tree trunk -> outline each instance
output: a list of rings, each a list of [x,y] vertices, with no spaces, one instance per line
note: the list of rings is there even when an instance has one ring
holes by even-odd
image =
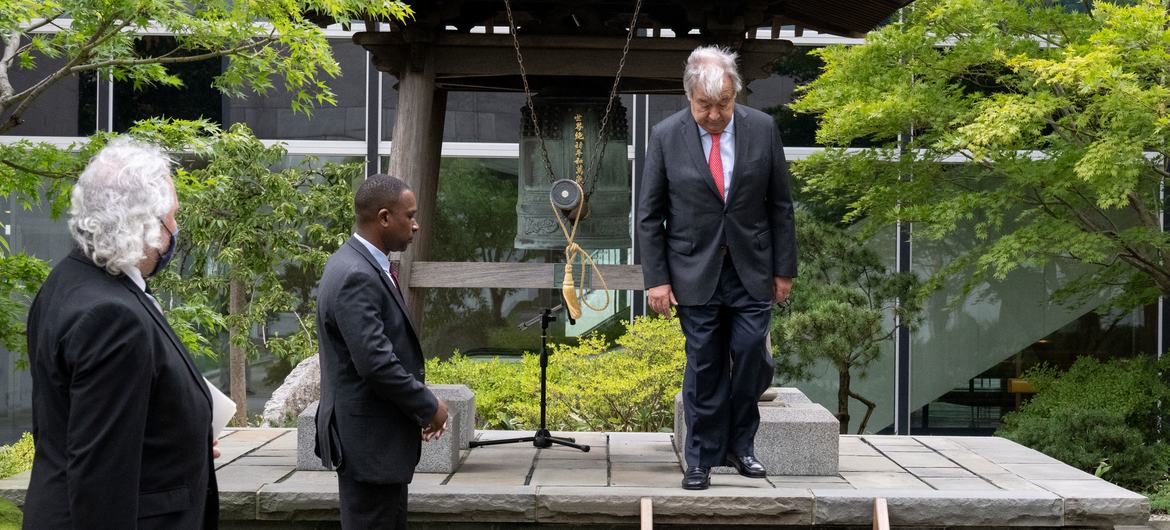
[[[247,422],[246,383],[246,354],[244,348],[237,345],[237,341],[246,339],[248,331],[237,326],[229,326],[229,363],[230,397],[237,405],[236,414],[233,419],[233,423],[237,426],[246,426]],[[229,317],[242,314],[245,309],[245,288],[241,279],[231,279],[229,285]],[[239,337],[242,333],[246,337]]]
[[[848,434],[850,418],[849,411],[850,380],[850,372],[848,367],[839,370],[838,401],[838,410],[837,417],[839,421],[839,434]]]

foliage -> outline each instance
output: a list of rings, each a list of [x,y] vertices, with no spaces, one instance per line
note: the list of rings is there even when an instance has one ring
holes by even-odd
[[[1151,511],[1155,513],[1166,513],[1170,512],[1170,479],[1162,481],[1155,486],[1153,490],[1149,495],[1151,506]]]
[[[787,379],[807,379],[814,364],[823,360],[831,363],[838,372],[838,417],[842,434],[846,433],[850,424],[848,401],[851,397],[866,405],[867,411],[858,428],[859,434],[864,430],[876,404],[852,390],[850,383],[854,370],[863,378],[869,365],[879,357],[881,343],[892,340],[895,329],[889,317],[897,317],[909,323],[920,309],[912,293],[919,287],[914,274],[889,272],[875,252],[865,247],[864,242],[843,229],[817,219],[802,210],[797,213],[797,244],[800,249],[802,278],[789,303],[774,310],[771,333],[778,374]]]
[[[662,431],[672,429],[674,396],[680,391],[685,360],[684,338],[676,320],[647,317],[638,317],[612,347],[597,336],[580,339],[579,344],[553,346],[548,365],[548,427],[554,430],[618,431]],[[533,430],[539,425],[539,355],[525,354],[517,364],[499,360],[479,361],[458,354],[445,361],[430,359],[427,366],[428,380],[435,383],[456,383],[468,385],[476,394],[477,424],[482,428]]]
[[[358,165],[319,165],[311,158],[284,170],[273,170],[285,162],[286,150],[280,145],[266,146],[240,123],[223,132],[213,127],[199,140],[198,160],[206,166],[175,172],[181,207],[177,216],[181,233],[176,259],[179,266],[168,269],[152,282],[159,291],[184,302],[190,309],[171,310],[171,314],[234,329],[233,345],[244,349],[250,357],[258,354],[262,346],[296,362],[315,353],[314,300],[310,293],[328,257],[352,233],[352,183],[362,175]],[[243,287],[245,304],[240,313],[233,313],[228,306],[230,284],[234,279]],[[273,320],[282,314],[292,315],[295,331],[282,336],[270,330]],[[263,329],[263,341],[260,345],[250,338],[249,329]]]
[[[24,352],[26,348],[25,333],[25,318],[26,309],[36,291],[47,276],[49,271],[47,263],[23,254],[8,254],[5,248],[0,253],[0,346],[12,352]],[[26,362],[23,358],[20,362]]]
[[[20,439],[10,445],[0,446],[0,479],[10,477],[31,470],[34,456],[34,442],[31,433],[25,431]]]
[[[1035,385],[1038,394],[1019,410],[1008,414],[998,434],[1033,448],[1088,472],[1102,471],[1101,477],[1123,486],[1140,491],[1152,488],[1157,482],[1170,478],[1170,447],[1165,433],[1158,430],[1159,403],[1170,402],[1170,386],[1163,379],[1161,373],[1170,368],[1170,360],[1159,361],[1146,357],[1112,360],[1104,363],[1093,358],[1083,356],[1063,375],[1043,366],[1029,371],[1023,376]]]
[[[225,57],[230,59],[213,85],[227,95],[241,95],[247,90],[262,94],[273,88],[272,76],[283,77],[283,88],[292,94],[292,109],[307,112],[314,106],[334,103],[334,95],[323,79],[339,75],[339,67],[317,22],[329,19],[345,22],[356,19],[404,21],[413,13],[402,1],[318,0],[251,0],[192,2],[177,0],[151,2],[132,0],[8,0],[0,5],[0,116],[0,135],[19,124],[26,109],[53,84],[69,76],[87,72],[99,72],[130,84],[136,89],[150,85],[181,86],[183,82],[167,68],[176,64]],[[150,52],[137,45],[148,31],[174,34],[174,48]],[[18,69],[31,70],[48,59],[54,59],[53,66],[39,70],[37,79],[26,87],[13,87],[8,77]]]
[[[1110,286],[1124,287],[1124,305],[1142,304],[1170,291],[1170,237],[1161,230],[1159,184],[1169,173],[1158,156],[1170,155],[1170,14],[1162,1],[1142,0],[1126,5],[1093,1],[1091,12],[1073,11],[1049,0],[919,0],[901,11],[901,18],[869,34],[864,46],[824,48],[816,53],[825,61],[824,74],[805,88],[794,109],[820,115],[818,140],[832,147],[794,167],[817,198],[848,207],[850,219],[865,219],[871,230],[898,220],[914,222],[915,237],[941,239],[967,229],[974,231],[974,247],[940,271],[927,285],[935,288],[948,277],[961,275],[967,291],[988,278],[1002,278],[1014,269],[1067,259],[1094,266],[1061,294],[1082,295]],[[943,162],[954,155],[973,162],[957,166]],[[873,149],[846,149],[869,143]]]

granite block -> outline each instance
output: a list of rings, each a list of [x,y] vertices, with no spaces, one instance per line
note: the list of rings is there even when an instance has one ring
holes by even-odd
[[[769,474],[788,475],[833,475],[838,471],[839,439],[839,422],[827,409],[809,401],[798,389],[778,388],[776,401],[759,403],[760,423],[755,442],[755,455],[768,470]],[[684,451],[682,446],[687,436],[681,393],[675,396],[675,421],[674,444],[681,455]],[[735,471],[728,467],[716,467],[714,473],[730,473]]]
[[[448,429],[438,440],[423,443],[421,456],[416,471],[423,473],[452,473],[459,464],[460,450],[466,448],[475,435],[474,427],[475,415],[474,395],[465,385],[427,385],[434,394],[448,403],[449,412]],[[320,471],[326,470],[314,452],[316,433],[316,414],[318,403],[314,402],[304,409],[298,418],[297,441],[297,470]]]

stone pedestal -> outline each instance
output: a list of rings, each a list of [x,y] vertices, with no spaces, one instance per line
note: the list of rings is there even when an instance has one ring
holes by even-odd
[[[766,392],[759,404],[761,420],[755,441],[755,455],[767,468],[769,475],[836,475],[838,468],[839,441],[839,422],[827,409],[811,401],[796,388],[773,388]],[[674,443],[682,458],[686,458],[682,447],[686,437],[685,417],[681,393],[675,397],[675,412]],[[736,473],[732,467],[715,467],[713,473]]]
[[[468,449],[470,441],[474,438],[475,418],[474,394],[464,385],[427,385],[434,394],[447,402],[449,409],[449,421],[447,430],[439,440],[423,443],[421,457],[415,472],[424,473],[452,473],[458,464],[461,449]],[[297,469],[304,471],[319,471],[325,469],[314,452],[316,432],[316,415],[318,403],[314,402],[307,407],[298,418],[298,440]]]

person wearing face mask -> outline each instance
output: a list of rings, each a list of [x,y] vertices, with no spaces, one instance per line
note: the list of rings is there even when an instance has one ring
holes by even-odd
[[[213,460],[217,455],[212,433],[212,405],[208,387],[146,286],[148,279],[163,270],[173,258],[180,231],[174,216],[179,207],[168,158],[156,147],[121,138],[113,140],[92,158],[72,190],[68,227],[77,247],[54,267],[30,307],[27,330],[29,362],[33,383],[33,433],[36,453],[24,507],[24,528],[194,529],[218,527],[218,496]]]

